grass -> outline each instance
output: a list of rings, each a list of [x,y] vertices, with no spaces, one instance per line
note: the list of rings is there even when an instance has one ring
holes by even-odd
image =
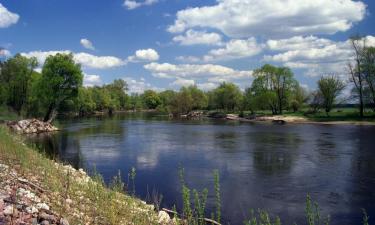
[[[124,193],[122,193],[124,185],[120,175],[112,180],[110,188],[105,185],[101,176],[94,172],[91,179],[87,181],[76,176],[77,171],[68,170],[60,164],[56,164],[53,160],[49,160],[46,156],[29,147],[25,146],[19,136],[14,136],[4,127],[0,125],[0,162],[17,169],[18,174],[39,184],[46,190],[48,190],[48,203],[52,208],[52,210],[64,217],[72,224],[148,224],[157,224],[156,213],[151,209],[139,200]],[[69,206],[66,199],[70,199],[73,203]]]

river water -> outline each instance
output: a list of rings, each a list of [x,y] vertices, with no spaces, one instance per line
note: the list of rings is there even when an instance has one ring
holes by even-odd
[[[180,208],[181,202],[179,168],[184,168],[186,182],[190,187],[201,190],[205,187],[209,188],[208,211],[214,210],[213,170],[218,170],[220,174],[223,224],[240,224],[249,214],[250,209],[265,209],[274,216],[279,215],[284,224],[300,223],[305,224],[304,210],[307,192],[317,202],[322,210],[322,215],[330,215],[333,225],[361,224],[363,207],[370,216],[370,224],[375,218],[375,126],[289,124],[283,125],[242,123],[230,121],[207,120],[187,121],[171,120],[165,117],[146,114],[124,114],[111,117],[100,117],[59,120],[60,126],[63,130],[52,135],[35,137],[31,140],[50,155],[70,164],[90,170],[94,168],[104,176],[106,183],[120,170],[124,181],[128,181],[128,174],[132,167],[136,168],[135,188],[137,197],[145,199],[153,193],[163,194],[162,206],[170,208],[175,204]]]

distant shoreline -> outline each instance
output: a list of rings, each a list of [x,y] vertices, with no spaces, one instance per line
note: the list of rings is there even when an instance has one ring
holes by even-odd
[[[267,122],[283,124],[310,124],[331,125],[349,125],[370,126],[375,126],[375,122],[369,121],[314,121],[308,118],[300,116],[277,115],[275,116],[262,116],[251,119],[242,118],[235,114],[227,114],[226,118],[224,119],[229,120],[244,122]]]

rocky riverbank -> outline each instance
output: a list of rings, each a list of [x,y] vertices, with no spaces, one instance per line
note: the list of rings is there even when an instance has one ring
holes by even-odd
[[[40,224],[44,225],[55,224],[63,225],[74,224],[111,224],[164,225],[175,225],[175,221],[164,211],[157,211],[153,204],[149,204],[123,192],[125,184],[118,178],[113,180],[109,186],[105,185],[101,176],[95,173],[90,176],[81,169],[77,170],[69,165],[61,164],[47,158],[33,149],[25,145],[19,137],[11,135],[5,127],[0,126],[0,225],[11,224]]]
[[[59,129],[48,122],[44,122],[36,119],[24,119],[26,120],[14,121],[10,121],[6,123],[9,128],[14,131],[20,134],[27,134],[40,133],[57,131]]]

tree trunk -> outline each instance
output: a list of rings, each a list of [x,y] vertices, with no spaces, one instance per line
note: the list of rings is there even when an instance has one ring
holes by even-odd
[[[56,115],[54,104],[50,104],[50,107],[49,105],[48,110],[45,116],[43,121],[46,122],[50,122],[48,123],[52,122],[52,121]]]

